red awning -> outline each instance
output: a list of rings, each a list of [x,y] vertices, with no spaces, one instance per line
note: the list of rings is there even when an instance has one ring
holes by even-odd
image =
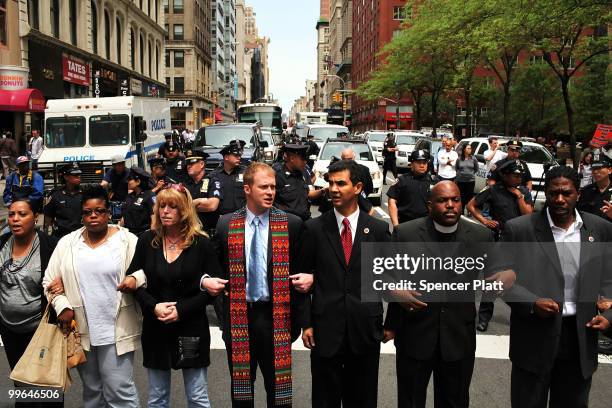
[[[5,111],[30,112],[44,112],[46,104],[43,94],[39,90],[31,88],[18,90],[15,91],[0,90],[0,110]]]

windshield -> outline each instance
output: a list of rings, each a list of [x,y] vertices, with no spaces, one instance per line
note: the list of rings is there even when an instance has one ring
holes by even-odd
[[[372,155],[368,145],[364,143],[348,143],[335,142],[331,143],[327,143],[324,147],[320,157],[321,160],[331,160],[331,157],[334,156],[341,159],[341,154],[343,150],[349,148],[353,150],[355,154],[357,160],[369,161],[373,161]]]
[[[84,117],[57,117],[53,118],[48,118],[46,122],[45,146],[49,148],[72,147],[80,147],[85,145],[86,122]]]
[[[370,133],[368,137],[368,141],[379,142],[384,142],[385,139],[387,134],[385,133]]]
[[[242,108],[239,108],[238,115],[238,122],[245,123],[255,123],[259,121],[262,127],[274,128],[276,130],[282,129],[282,114],[279,108],[267,107],[246,107]],[[265,110],[267,111],[260,111]]]
[[[294,130],[296,135],[300,137],[300,139],[305,138],[306,138],[308,132],[308,128],[304,127],[295,127]]]
[[[417,143],[418,137],[417,136],[403,135],[398,135],[397,138],[396,143],[399,145],[413,145]]]
[[[207,127],[199,130],[196,140],[196,146],[201,147],[210,147],[221,148],[230,144],[230,141],[238,139],[246,142],[245,148],[251,148],[253,144],[253,129],[250,127],[241,128],[235,127]]]
[[[89,141],[91,146],[100,145],[125,145],[129,144],[129,115],[101,115],[99,116],[93,116],[89,118]]]
[[[540,164],[544,164],[550,162],[554,160],[548,151],[541,147],[537,146],[524,146],[521,148],[520,159],[528,163]],[[507,149],[504,145],[504,151],[507,151]]]
[[[272,137],[271,133],[266,132],[262,132],[262,141],[266,141],[268,143],[269,147],[273,146],[275,144]]]
[[[315,140],[324,141],[331,138],[338,138],[344,135],[348,135],[348,128],[342,127],[322,127],[318,128],[309,128],[309,135],[313,135]]]

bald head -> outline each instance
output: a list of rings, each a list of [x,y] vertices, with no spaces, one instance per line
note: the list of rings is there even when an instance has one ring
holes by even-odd
[[[355,160],[355,155],[354,151],[350,148],[346,148],[348,149],[344,149],[341,153],[341,159],[344,160]]]
[[[428,203],[431,217],[439,224],[445,226],[452,226],[458,223],[462,210],[460,191],[457,185],[451,181],[443,181],[438,183],[431,189],[430,200]]]
[[[431,190],[431,197],[432,199],[437,196],[449,194],[455,194],[460,195],[460,190],[455,182],[446,180],[447,181],[441,181],[436,184]]]

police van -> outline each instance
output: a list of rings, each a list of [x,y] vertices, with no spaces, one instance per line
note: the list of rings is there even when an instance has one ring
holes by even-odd
[[[129,96],[48,100],[45,110],[44,149],[38,161],[38,168],[47,185],[62,182],[58,179],[56,168],[68,162],[79,162],[82,172],[82,183],[100,183],[107,169],[111,166],[111,156],[120,155],[125,156],[127,168],[133,165],[146,168],[148,158],[155,156],[159,148],[165,141],[164,134],[171,132],[170,103],[167,99]]]

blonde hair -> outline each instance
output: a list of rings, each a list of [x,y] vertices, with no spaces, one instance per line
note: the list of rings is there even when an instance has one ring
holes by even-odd
[[[159,248],[162,244],[165,233],[160,216],[160,208],[166,205],[176,206],[180,217],[179,221],[181,233],[183,240],[180,248],[184,249],[192,245],[196,236],[209,236],[202,230],[202,225],[196,211],[191,195],[187,189],[180,185],[179,189],[171,188],[167,188],[160,191],[157,195],[153,213],[153,218],[151,228],[155,235],[151,245],[155,248]]]
[[[253,185],[256,173],[260,172],[264,172],[268,175],[274,176],[275,172],[273,168],[266,163],[258,162],[252,162],[247,168],[243,176],[244,184],[251,186]]]

